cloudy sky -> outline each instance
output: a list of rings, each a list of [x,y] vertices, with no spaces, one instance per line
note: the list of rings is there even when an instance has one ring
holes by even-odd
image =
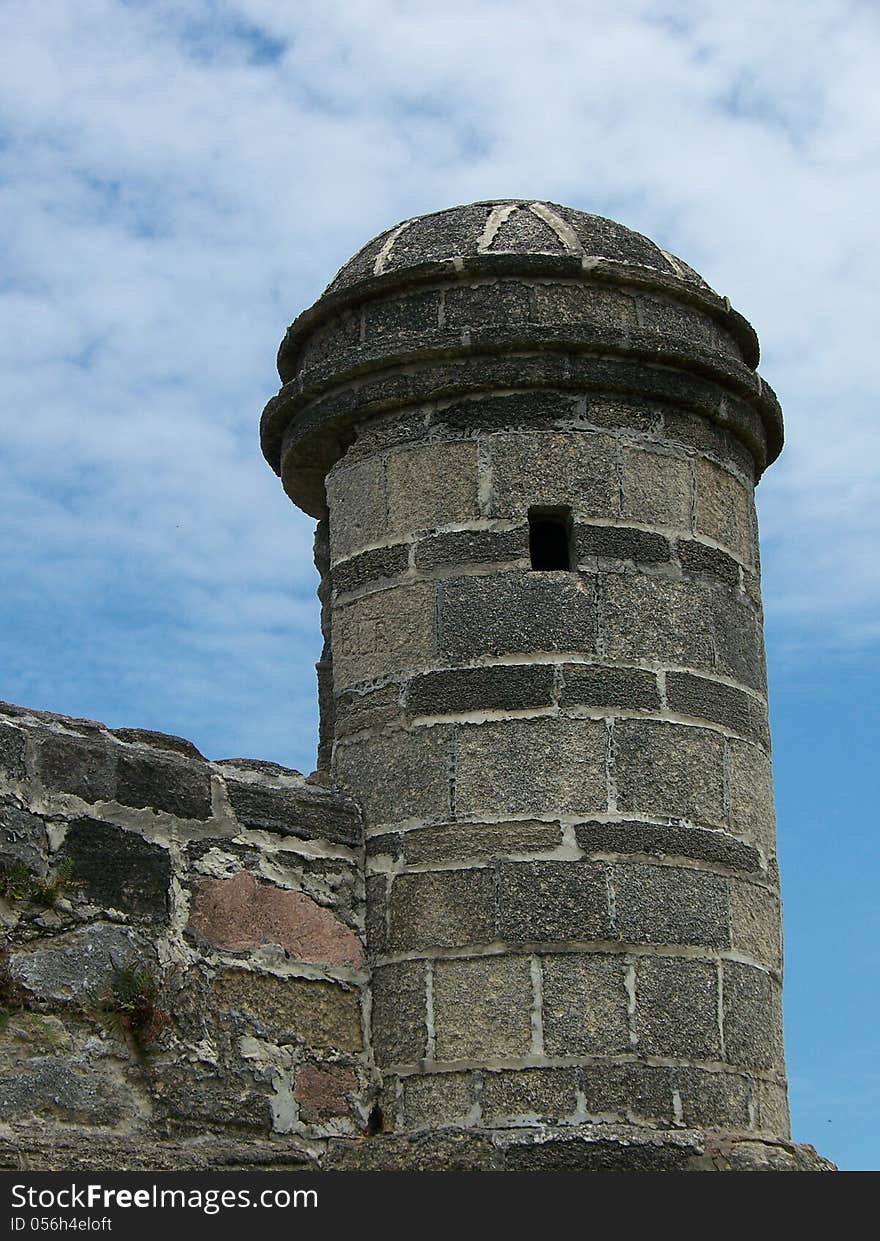
[[[876,821],[880,620],[877,203],[880,199],[880,8],[870,0],[456,0],[176,0],[6,0],[0,7],[0,204],[3,216],[0,346],[2,372],[0,697],[34,706],[187,735],[210,757],[256,755],[311,770],[316,728],[312,666],[319,649],[310,521],[294,510],[258,452],[257,417],[277,385],[273,355],[286,326],[364,241],[399,219],[462,202],[503,196],[550,199],[621,220],[688,261],[757,326],[763,369],[786,410],[788,446],[759,489],[787,939],[786,1016],[795,1134],[848,1167],[878,1168]]]

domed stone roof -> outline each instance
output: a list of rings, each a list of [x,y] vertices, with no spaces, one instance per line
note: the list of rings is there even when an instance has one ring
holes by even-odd
[[[710,288],[693,269],[642,235],[610,219],[553,203],[519,200],[501,200],[459,206],[406,220],[373,239],[344,265],[325,292],[335,294],[363,281],[424,265],[496,255],[547,256],[604,260],[652,270],[706,289]]]

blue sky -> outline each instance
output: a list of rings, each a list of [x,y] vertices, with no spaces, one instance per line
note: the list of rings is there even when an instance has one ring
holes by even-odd
[[[789,444],[759,488],[787,952],[786,1012],[794,1133],[849,1168],[878,1168],[877,774],[880,425],[876,413],[880,80],[880,10],[869,0],[678,0],[466,0],[317,0],[175,0],[8,0],[0,9],[0,206],[4,220],[0,285],[0,365],[3,377],[0,533],[0,697],[33,706],[186,735],[210,757],[254,755],[312,769],[316,726],[313,666],[319,647],[310,521],[293,509],[258,452],[258,413],[277,386],[273,354],[286,326],[365,240],[401,218],[461,202],[509,195],[555,200],[619,219],[690,262],[758,328],[763,371],[783,400]]]

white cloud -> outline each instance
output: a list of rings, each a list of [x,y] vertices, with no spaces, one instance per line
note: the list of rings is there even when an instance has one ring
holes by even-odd
[[[464,201],[512,194],[554,199],[619,218],[687,259],[756,324],[764,347],[763,372],[782,397],[790,446],[760,488],[768,606],[789,624],[793,647],[814,627],[829,647],[875,641],[880,578],[874,362],[875,300],[880,274],[873,219],[878,193],[878,15],[873,4],[820,0],[741,4],[485,0],[444,4],[335,0],[279,5],[272,0],[173,3],[21,1],[0,10],[6,68],[0,85],[1,205],[7,222],[0,343],[5,395],[2,541],[10,696],[80,714],[94,703],[120,723],[145,722],[194,735],[205,745],[312,761],[312,672],[318,644],[309,522],[295,514],[257,452],[257,418],[274,385],[273,354],[285,327],[366,239],[402,217]],[[54,647],[40,627],[43,611],[53,618]]]

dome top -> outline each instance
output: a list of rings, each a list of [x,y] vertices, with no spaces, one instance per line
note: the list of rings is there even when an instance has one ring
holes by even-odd
[[[590,259],[618,262],[633,267],[648,269],[708,291],[709,287],[693,269],[640,234],[609,219],[556,204],[524,200],[500,200],[459,206],[406,220],[371,240],[341,269],[325,291],[328,295],[342,292],[363,281],[430,264],[495,256],[536,256],[578,260],[588,267]]]

